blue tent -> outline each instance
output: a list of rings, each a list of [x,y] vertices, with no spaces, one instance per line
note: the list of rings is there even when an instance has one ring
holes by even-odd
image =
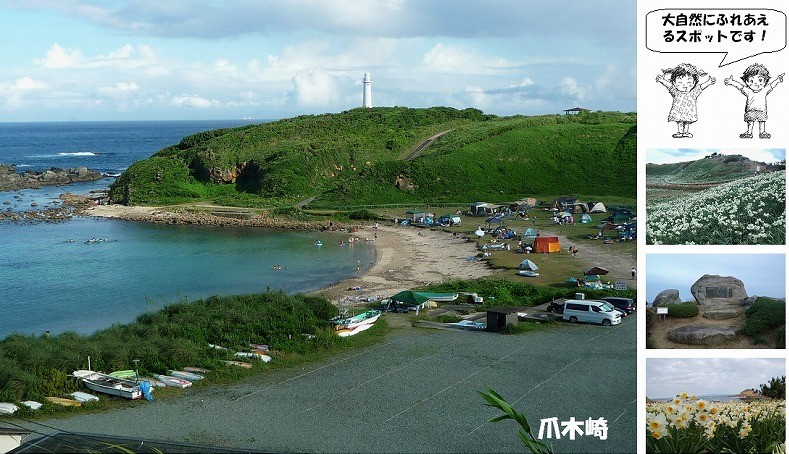
[[[538,266],[528,259],[524,259],[520,264],[519,266],[519,270],[538,270]]]

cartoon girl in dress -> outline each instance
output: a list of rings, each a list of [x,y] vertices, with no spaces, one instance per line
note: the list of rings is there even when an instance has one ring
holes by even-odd
[[[697,98],[705,88],[715,83],[715,78],[698,69],[693,64],[683,63],[673,68],[665,69],[656,77],[656,81],[666,87],[673,98],[672,106],[667,120],[677,122],[678,130],[672,137],[677,138],[690,138],[694,136],[688,131],[689,125],[697,121]],[[707,77],[703,82],[699,83],[701,79]]]

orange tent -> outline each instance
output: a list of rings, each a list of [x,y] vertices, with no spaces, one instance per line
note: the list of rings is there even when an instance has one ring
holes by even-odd
[[[558,237],[537,237],[533,244],[534,251],[538,253],[548,253],[561,252],[561,248]]]

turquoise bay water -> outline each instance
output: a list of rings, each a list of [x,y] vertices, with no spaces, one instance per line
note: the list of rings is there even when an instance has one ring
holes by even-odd
[[[0,249],[0,339],[14,332],[38,335],[48,330],[55,334],[67,331],[88,334],[118,322],[131,322],[139,314],[185,298],[194,300],[208,296],[259,292],[280,289],[292,293],[314,290],[354,275],[358,263],[363,273],[374,259],[374,250],[370,244],[360,243],[338,247],[343,235],[320,232],[300,232],[247,228],[211,228],[162,225],[86,218],[78,218],[65,223],[24,225],[0,222],[0,236],[3,245]],[[323,246],[315,246],[315,240],[322,240]]]

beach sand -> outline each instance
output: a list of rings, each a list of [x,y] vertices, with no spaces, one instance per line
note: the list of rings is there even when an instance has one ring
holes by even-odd
[[[483,262],[466,260],[477,255],[476,243],[460,235],[456,236],[450,233],[407,226],[387,224],[376,227],[371,225],[345,226],[354,232],[348,233],[363,242],[374,243],[376,260],[369,269],[363,266],[358,275],[311,293],[324,295],[332,302],[349,306],[365,304],[365,300],[371,297],[387,298],[400,291],[453,279],[475,279],[493,274],[493,270]],[[253,219],[246,221],[219,217],[187,210],[179,211],[154,207],[113,205],[99,205],[85,210],[84,214],[103,218],[162,223],[249,225],[269,227],[310,228],[321,228],[320,224],[302,226],[272,222],[271,218]]]
[[[494,272],[483,262],[466,260],[477,255],[476,243],[461,236],[457,236],[444,232],[405,226],[381,225],[377,229],[366,227],[352,233],[363,241],[375,241],[376,259],[372,267],[363,274],[315,292],[323,295],[335,303],[342,303],[351,305],[368,297],[386,298],[400,291],[453,279],[474,279],[490,275]],[[359,292],[353,287],[360,287]]]

